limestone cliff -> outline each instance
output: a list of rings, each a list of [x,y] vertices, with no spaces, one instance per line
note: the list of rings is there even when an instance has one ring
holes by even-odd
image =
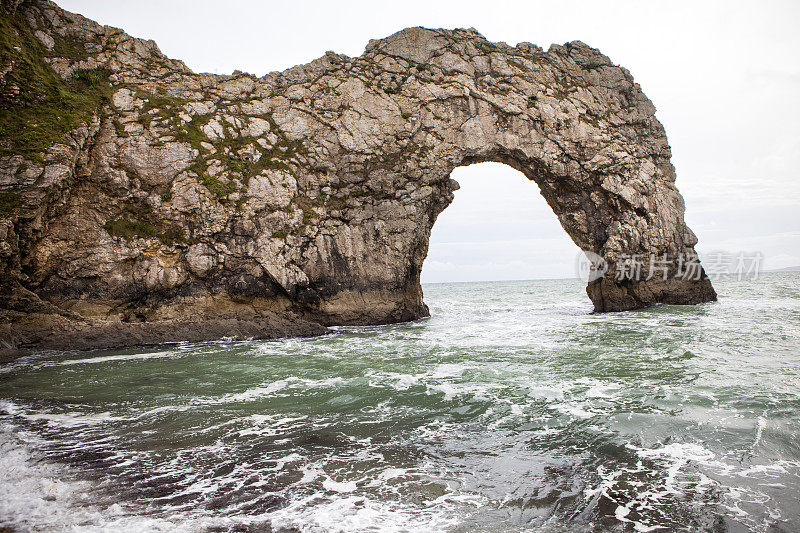
[[[0,273],[5,341],[21,345],[89,347],[237,335],[263,337],[324,332],[322,325],[391,323],[427,316],[419,280],[432,226],[458,186],[449,176],[456,167],[486,161],[507,163],[534,181],[576,245],[607,260],[609,271],[586,289],[597,311],[634,309],[657,302],[694,303],[716,299],[706,276],[618,280],[614,275],[620,258],[638,254],[674,258],[692,253],[697,239],[684,222],[684,203],[675,186],[667,138],[651,104],[626,70],[580,41],[544,49],[523,42],[515,47],[485,40],[477,31],[411,28],[369,44],[361,57],[353,58],[331,52],[310,63],[260,77],[238,72],[231,76],[192,73],[182,62],[166,58],[155,44],[64,11],[50,1],[3,1],[0,84]]]

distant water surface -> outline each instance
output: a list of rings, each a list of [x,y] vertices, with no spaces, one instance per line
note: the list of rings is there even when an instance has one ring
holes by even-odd
[[[725,531],[800,532],[800,273],[781,273],[750,280],[723,279],[715,282],[721,301],[697,306],[660,306],[629,313],[593,315],[581,281],[564,280],[424,285],[432,318],[413,323],[379,327],[346,327],[319,339],[227,342],[106,352],[38,354],[0,368],[0,522],[22,531],[349,531]]]

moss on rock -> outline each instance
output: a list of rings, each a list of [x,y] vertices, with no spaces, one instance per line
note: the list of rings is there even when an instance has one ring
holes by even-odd
[[[0,194],[0,216],[5,217],[9,216],[15,209],[21,205],[22,201],[21,195],[15,191],[2,191]]]
[[[54,144],[61,141],[66,133],[90,121],[110,95],[109,71],[104,69],[88,70],[76,70],[68,80],[58,76],[46,62],[45,57],[50,54],[33,35],[29,25],[18,15],[4,15],[0,20],[0,67],[10,69],[3,78],[0,87],[0,155],[18,154],[40,163],[42,158],[41,154]],[[59,37],[57,41],[59,54],[70,43],[69,39]],[[72,56],[84,49],[73,42]]]

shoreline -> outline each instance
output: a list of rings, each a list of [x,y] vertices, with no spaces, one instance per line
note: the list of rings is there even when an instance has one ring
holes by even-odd
[[[204,309],[198,308],[193,316],[187,317],[175,312],[172,317],[147,321],[125,321],[119,318],[88,318],[44,312],[5,311],[5,316],[0,316],[0,366],[38,351],[55,350],[74,350],[79,351],[108,350],[182,343],[212,342],[228,338],[262,340],[315,337],[332,333],[330,326],[342,325],[369,324],[358,320],[344,321],[340,324],[327,322],[286,310],[249,307],[228,308],[224,313],[211,315]],[[417,320],[429,315],[425,315],[397,320],[379,320],[370,325],[379,325]],[[430,286],[469,283],[510,283],[510,280],[475,282],[446,282],[425,284]],[[553,281],[549,280],[518,280],[523,281]],[[788,274],[781,272],[765,274]]]
[[[76,320],[54,315],[28,315],[10,323],[0,325],[0,364],[4,364],[37,351],[52,350],[75,350],[80,351],[105,350],[152,346],[184,342],[195,343],[215,341],[225,338],[248,339],[260,340],[299,337],[314,337],[328,334],[332,331],[320,323],[295,316],[268,313],[257,316],[242,317],[228,316],[209,318],[204,317],[143,322],[130,322],[102,320]]]

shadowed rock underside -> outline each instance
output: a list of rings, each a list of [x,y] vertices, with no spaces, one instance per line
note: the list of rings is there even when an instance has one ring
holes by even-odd
[[[628,72],[580,41],[545,50],[526,42],[515,46],[489,42],[474,30],[407,29],[382,40],[371,41],[358,59],[329,52],[311,63],[264,76],[195,74],[179,61],[167,59],[155,44],[66,12],[51,2],[3,0],[0,86],[0,278],[3,288],[0,335],[8,345],[52,347],[105,347],[230,336],[267,337],[325,332],[324,325],[391,323],[427,316],[419,280],[432,226],[459,186],[449,176],[456,167],[487,161],[509,164],[535,183],[575,244],[607,261],[608,273],[586,287],[597,311],[631,310],[656,303],[694,304],[717,298],[704,272],[697,280],[675,277],[675,258],[693,254],[697,239],[684,222],[684,202],[676,188],[669,144],[653,107]],[[668,279],[615,280],[618,262],[634,254],[672,259]]]

